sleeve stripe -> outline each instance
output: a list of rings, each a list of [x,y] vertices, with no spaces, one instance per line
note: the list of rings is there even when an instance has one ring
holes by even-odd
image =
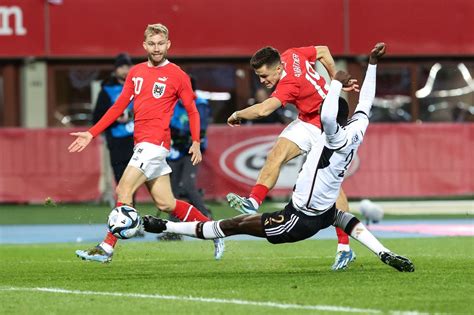
[[[366,115],[368,119],[369,118],[368,114],[363,111],[356,111],[353,115],[360,113],[365,115],[365,117]]]
[[[358,119],[353,118],[351,119],[347,122],[346,126],[358,120]]]

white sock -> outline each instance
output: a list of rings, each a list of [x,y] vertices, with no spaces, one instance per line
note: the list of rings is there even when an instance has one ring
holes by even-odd
[[[220,221],[210,221],[208,222],[204,222],[203,227],[203,235],[205,239],[213,239],[226,237],[224,233],[220,227]]]
[[[259,207],[259,204],[254,198],[250,197],[248,199],[252,204],[255,208],[256,209],[260,208]]]
[[[196,227],[199,222],[198,221],[190,222],[176,222],[168,221],[166,224],[166,228],[165,232],[173,233],[195,237],[196,237]]]
[[[344,251],[350,251],[350,245],[348,244],[342,244],[338,243],[337,248],[337,252]]]
[[[384,251],[390,251],[380,243],[375,237],[362,223],[358,223],[353,229],[350,235],[352,237],[360,242],[367,247],[373,252],[377,255],[381,252]]]
[[[201,223],[197,221],[191,222],[176,222],[168,221],[166,224],[167,230],[166,228],[165,232],[175,233],[177,234],[190,236],[194,237],[198,237],[196,231],[197,224]],[[226,237],[219,225],[220,221],[209,221],[207,222],[202,222],[203,225],[202,228],[202,232],[204,239],[213,239]]]
[[[108,254],[109,254],[113,253],[114,249],[112,246],[104,242],[101,242],[99,246]]]

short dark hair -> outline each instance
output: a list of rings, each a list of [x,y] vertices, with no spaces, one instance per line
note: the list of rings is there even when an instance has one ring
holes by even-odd
[[[339,100],[338,104],[339,104],[337,119],[336,119],[338,124],[341,126],[345,126],[347,123],[348,116],[349,112],[349,108],[348,103],[344,98],[340,97],[339,96]]]
[[[278,51],[274,48],[269,46],[262,48],[255,53],[252,57],[250,61],[250,65],[251,65],[253,69],[258,69],[265,65],[268,66],[273,66],[278,64],[281,63],[280,55]]]
[[[133,64],[130,57],[127,53],[120,53],[116,58],[114,64],[115,69],[124,65],[132,66]]]

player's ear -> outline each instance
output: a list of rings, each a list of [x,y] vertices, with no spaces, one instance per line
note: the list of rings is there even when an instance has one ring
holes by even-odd
[[[276,68],[277,72],[280,74],[281,74],[283,70],[283,66],[281,63],[277,65]]]
[[[147,51],[146,44],[144,41],[142,44],[145,51]]]
[[[167,44],[167,48],[168,50],[171,46],[171,42],[172,41],[168,40]]]

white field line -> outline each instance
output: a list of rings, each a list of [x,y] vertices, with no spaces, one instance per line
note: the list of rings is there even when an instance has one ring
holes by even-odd
[[[367,314],[367,313],[376,314],[380,314],[384,311],[373,309],[367,309],[326,305],[308,305],[290,304],[270,302],[262,302],[245,300],[233,299],[206,298],[202,297],[165,295],[155,294],[123,293],[115,292],[88,291],[71,290],[56,288],[42,288],[0,287],[0,291],[44,292],[51,293],[82,295],[105,296],[109,296],[131,298],[142,298],[164,300],[174,300],[207,303],[214,303],[240,305],[244,305],[284,309],[290,309],[311,310],[335,312],[360,313]],[[397,311],[390,311],[394,314],[404,314],[417,315],[424,314],[414,311],[407,312]]]

